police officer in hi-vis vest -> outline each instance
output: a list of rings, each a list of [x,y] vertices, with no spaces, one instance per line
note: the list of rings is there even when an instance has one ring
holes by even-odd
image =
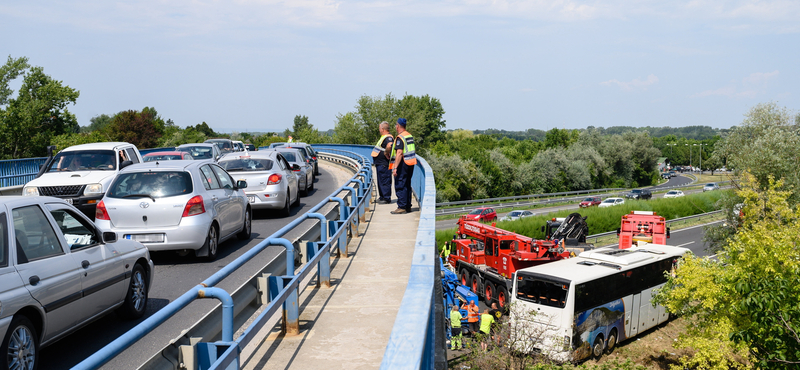
[[[396,124],[396,128],[398,135],[395,139],[394,146],[391,157],[395,158],[393,172],[395,184],[395,192],[397,196],[397,209],[391,212],[393,214],[403,214],[411,211],[411,180],[416,162],[415,147],[414,140],[411,134],[406,131],[406,126],[407,122],[405,118],[399,118]]]
[[[390,162],[390,154],[392,150],[392,146],[394,139],[389,130],[389,123],[385,121],[379,124],[380,138],[374,147],[371,154],[373,162],[376,168],[379,198],[377,203],[382,204],[387,204],[391,203],[391,190],[392,180]]]

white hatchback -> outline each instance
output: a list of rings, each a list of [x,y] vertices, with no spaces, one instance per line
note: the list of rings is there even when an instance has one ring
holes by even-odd
[[[664,196],[664,198],[670,198],[683,197],[684,195],[684,193],[682,191],[678,190],[670,190],[672,191],[668,191]]]
[[[622,198],[614,197],[612,198],[607,198],[600,203],[599,207],[603,208],[604,207],[608,207],[617,205],[624,204],[625,200]]]

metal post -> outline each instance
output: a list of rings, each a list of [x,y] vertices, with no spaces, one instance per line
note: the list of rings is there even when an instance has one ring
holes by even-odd
[[[222,342],[233,342],[233,335],[234,305],[232,297],[223,289],[215,287],[209,287],[198,290],[197,298],[215,298],[220,300],[222,304]]]

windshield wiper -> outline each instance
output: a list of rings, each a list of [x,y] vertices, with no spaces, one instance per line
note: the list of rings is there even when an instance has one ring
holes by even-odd
[[[154,203],[157,200],[149,194],[129,194],[122,197],[123,198],[129,198],[136,197],[140,198],[143,197],[148,197],[153,200]]]

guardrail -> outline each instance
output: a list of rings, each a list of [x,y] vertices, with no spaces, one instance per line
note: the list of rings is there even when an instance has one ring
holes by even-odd
[[[478,204],[492,202],[511,200],[529,199],[533,199],[547,197],[554,197],[572,195],[588,194],[624,190],[628,190],[625,188],[605,188],[603,189],[593,189],[576,191],[552,193],[534,194],[528,195],[481,199],[449,202],[436,203],[436,207],[442,207],[456,205],[461,205]]]
[[[44,164],[47,158],[45,157],[38,158],[34,158],[9,160],[0,160],[0,188],[23,185],[29,181],[33,180],[36,174],[38,173],[40,166]]]
[[[193,353],[204,369],[239,369],[240,357],[253,353],[247,351],[251,342],[261,337],[260,331],[269,323],[284,319],[284,330],[291,332],[299,330],[298,286],[316,276],[319,284],[330,286],[330,253],[347,249],[347,236],[363,217],[372,187],[372,173],[369,160],[361,155],[351,153],[346,154],[322,154],[324,158],[343,163],[357,161],[358,167],[355,174],[346,185],[339,188],[326,199],[257,245],[194,288],[184,294],[73,368],[78,369],[95,369],[101,366],[195,300],[201,298],[215,298],[221,300],[222,324],[215,315],[208,315],[190,331],[198,327],[213,325],[217,330],[206,329],[205,342],[193,343],[189,337],[184,341],[190,348],[179,346],[179,350]],[[273,276],[269,274],[254,277],[231,296],[222,289],[215,287],[220,281],[271,245],[285,246],[286,263],[285,275]],[[267,305],[254,321],[237,339],[233,340],[233,326],[236,309],[243,310],[239,303],[245,300],[246,296]],[[295,244],[303,242],[309,261],[295,274],[294,261]],[[158,368],[158,361],[164,350],[148,362],[148,367]],[[296,230],[310,223],[318,230],[314,232],[303,229],[299,234]],[[328,217],[337,210],[339,215],[332,220]],[[295,235],[292,243],[287,236],[293,233],[302,235]],[[319,213],[324,206],[328,210],[326,215]],[[221,338],[212,342],[221,330]],[[346,195],[350,195],[351,202],[347,203]]]

